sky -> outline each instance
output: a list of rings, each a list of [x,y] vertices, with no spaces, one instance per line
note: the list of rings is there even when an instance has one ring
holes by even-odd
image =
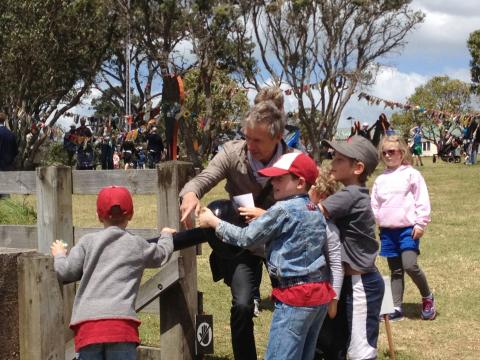
[[[460,1],[446,0],[412,0],[411,8],[424,12],[426,16],[424,21],[412,32],[407,37],[407,44],[401,51],[384,58],[381,62],[386,65],[380,72],[374,85],[365,91],[373,96],[406,104],[406,99],[415,92],[415,88],[424,84],[433,77],[446,75],[453,79],[458,79],[470,83],[470,55],[466,43],[470,33],[476,30],[480,30],[480,0],[464,0]],[[362,122],[373,123],[383,111],[388,117],[392,112],[389,108],[385,109],[383,105],[369,105],[365,100],[357,101],[355,96],[347,105],[341,116],[339,127],[350,127],[350,121],[345,119],[350,116]]]
[[[411,8],[422,11],[426,16],[424,22],[418,25],[407,37],[407,43],[405,47],[380,60],[383,65],[374,84],[369,88],[363,90],[369,94],[384,99],[402,103],[406,103],[407,98],[414,93],[415,88],[424,84],[433,77],[446,75],[453,79],[458,79],[470,83],[470,56],[466,43],[470,33],[476,30],[480,30],[480,0],[464,0],[460,1],[446,0],[412,0]],[[351,126],[347,117],[351,117],[362,122],[374,123],[382,111],[389,117],[392,113],[391,108],[384,109],[383,105],[370,105],[364,100],[358,101],[355,94],[348,103],[341,116],[339,128]],[[78,113],[88,115],[90,98],[99,93],[95,92],[84,100],[84,105],[73,110]],[[285,96],[285,111],[291,111],[296,109],[296,102],[293,96]],[[250,93],[249,97],[252,101],[255,94]]]

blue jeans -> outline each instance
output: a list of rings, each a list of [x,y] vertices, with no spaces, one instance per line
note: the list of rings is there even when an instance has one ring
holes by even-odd
[[[128,342],[118,342],[116,343],[102,343],[89,345],[81,348],[77,356],[78,360],[137,360],[137,349],[136,351],[137,344]]]
[[[275,305],[275,309],[273,314],[265,360],[310,360],[314,359],[316,343],[319,333],[321,327],[327,311],[327,304],[317,306],[297,307],[288,305],[276,300]]]

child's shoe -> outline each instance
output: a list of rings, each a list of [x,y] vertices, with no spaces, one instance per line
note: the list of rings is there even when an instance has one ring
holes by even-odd
[[[388,314],[388,319],[393,322],[404,320],[404,318],[402,310],[396,309],[395,309],[393,313]]]
[[[260,300],[256,299],[254,299],[254,315],[255,317],[259,317],[260,315]]]
[[[386,315],[389,321],[396,322],[396,321],[400,321],[404,319],[403,313],[401,309],[402,308],[394,308],[394,312],[387,314]],[[384,321],[384,319],[385,315],[380,315],[380,321]]]
[[[423,305],[421,314],[421,318],[424,320],[434,320],[436,316],[436,310],[435,301],[432,293],[431,297],[422,298],[422,305]]]

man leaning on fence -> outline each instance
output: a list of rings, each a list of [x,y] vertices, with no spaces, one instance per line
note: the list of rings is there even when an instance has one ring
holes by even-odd
[[[274,203],[271,187],[267,180],[259,174],[260,170],[273,164],[282,154],[292,151],[282,139],[283,132],[286,120],[285,115],[272,101],[264,101],[255,105],[247,115],[243,123],[245,140],[235,140],[225,143],[222,149],[211,161],[205,170],[185,185],[180,194],[182,201],[181,207],[182,221],[187,220],[192,212],[198,213],[200,209],[199,199],[222,180],[226,179],[225,189],[231,197],[252,192],[257,207],[267,209]],[[213,276],[215,281],[223,278],[225,283],[230,287],[232,296],[232,303],[230,323],[234,356],[236,360],[246,360],[257,359],[254,336],[253,315],[253,296],[258,277],[262,270],[262,259],[259,255],[263,255],[263,248],[240,251],[236,256],[227,258],[217,251],[213,251],[210,260]]]

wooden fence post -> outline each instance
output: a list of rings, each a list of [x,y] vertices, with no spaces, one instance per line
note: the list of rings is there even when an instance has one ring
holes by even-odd
[[[20,360],[41,360],[50,359],[65,360],[65,350],[63,308],[63,303],[61,289],[53,267],[53,257],[32,253],[24,254],[18,258],[18,300],[19,328]]]
[[[53,268],[53,260],[50,256],[41,255],[32,250],[8,248],[0,248],[0,316],[2,320],[0,324],[0,359],[5,360],[64,360],[65,346],[63,332],[63,305],[60,287]]]
[[[197,274],[196,247],[191,247],[175,253],[174,256],[178,256],[183,269],[183,276],[178,283],[161,293],[160,298],[160,344],[162,358],[173,360],[193,359],[195,355],[195,317],[198,308],[197,299]],[[158,164],[158,198],[157,208],[159,229],[167,226],[180,229],[180,218],[178,193],[190,177],[194,175],[194,170],[192,164],[183,162],[174,161]]]
[[[70,249],[73,245],[73,238],[74,234],[73,227],[72,202],[72,175],[71,168],[66,166],[54,166],[50,167],[41,167],[36,169],[37,218],[38,236],[38,244],[37,248],[40,253],[49,254],[51,244],[55,239],[60,239],[67,243]],[[63,287],[63,291],[65,328],[65,342],[69,341],[73,337],[73,333],[68,329],[75,293],[75,284],[71,284]]]

